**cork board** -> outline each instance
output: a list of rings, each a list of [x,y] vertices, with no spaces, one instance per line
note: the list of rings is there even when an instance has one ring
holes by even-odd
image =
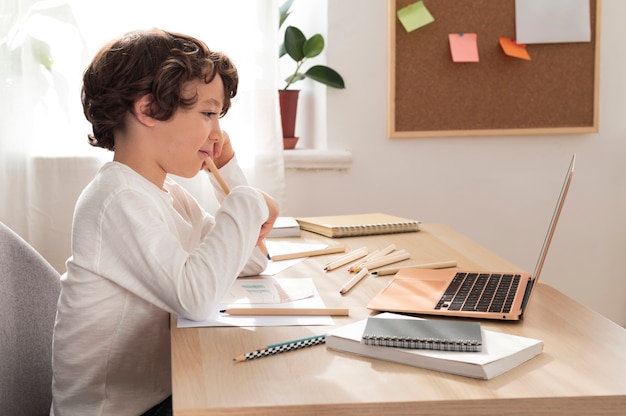
[[[435,18],[434,22],[412,32],[406,32],[395,12],[416,0],[389,0],[389,58],[388,137],[393,138],[461,136],[591,133],[598,131],[599,20],[601,0],[590,0],[591,42],[543,44],[528,44],[527,49],[531,57],[530,61],[510,57],[504,54],[499,44],[499,37],[515,38],[515,0],[424,0],[424,4]],[[454,63],[451,58],[448,33],[478,33],[479,63]]]

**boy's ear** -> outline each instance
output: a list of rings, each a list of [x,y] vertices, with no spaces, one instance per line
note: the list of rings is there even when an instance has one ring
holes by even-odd
[[[133,112],[138,121],[143,124],[147,126],[151,127],[155,125],[156,121],[152,116],[152,106],[154,102],[154,98],[152,94],[146,94],[134,102],[133,108]]]

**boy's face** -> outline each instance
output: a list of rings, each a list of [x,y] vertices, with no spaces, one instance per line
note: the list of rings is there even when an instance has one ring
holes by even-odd
[[[216,75],[212,82],[207,84],[200,80],[191,81],[185,87],[183,94],[188,97],[198,93],[197,103],[190,109],[179,108],[170,119],[160,123],[157,136],[159,151],[159,160],[157,161],[165,172],[187,178],[195,176],[201,168],[205,158],[212,155],[213,145],[216,141],[221,139],[221,131],[219,123],[219,116],[223,108],[224,86],[220,76]]]

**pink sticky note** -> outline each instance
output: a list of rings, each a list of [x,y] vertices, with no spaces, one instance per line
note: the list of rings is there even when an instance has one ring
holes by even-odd
[[[499,42],[505,54],[509,56],[527,60],[532,60],[526,49],[526,44],[518,44],[515,40],[510,38],[500,37]]]
[[[456,33],[454,34],[449,34],[449,40],[452,57],[453,62],[479,62],[479,58],[477,44],[477,33]]]

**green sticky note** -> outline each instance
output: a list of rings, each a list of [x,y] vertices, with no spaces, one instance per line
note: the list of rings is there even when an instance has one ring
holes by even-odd
[[[397,15],[404,28],[409,32],[413,31],[428,24],[433,22],[435,20],[421,0],[420,0],[405,7],[397,11]]]

